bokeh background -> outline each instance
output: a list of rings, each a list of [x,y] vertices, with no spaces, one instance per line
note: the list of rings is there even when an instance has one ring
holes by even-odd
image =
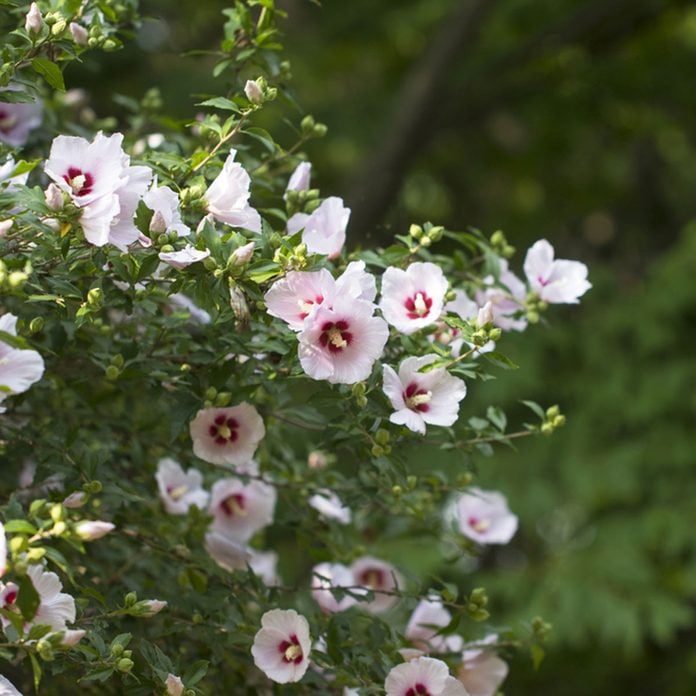
[[[378,243],[414,223],[428,220],[457,230],[472,225],[489,234],[501,228],[519,251],[511,266],[520,273],[525,249],[538,238],[549,238],[560,257],[586,261],[594,287],[579,307],[555,308],[550,322],[506,338],[501,348],[522,367],[504,380],[477,385],[467,399],[472,415],[491,402],[503,404],[512,422],[524,420],[523,398],[561,405],[569,424],[550,439],[524,441],[517,452],[499,452],[478,464],[478,484],[504,490],[523,523],[514,544],[484,557],[478,576],[491,592],[494,619],[502,624],[541,614],[554,625],[548,656],[537,672],[525,655],[515,659],[505,694],[690,696],[696,692],[696,445],[696,4],[681,0],[327,0],[322,7],[305,0],[288,0],[284,39],[294,78],[287,86],[297,103],[282,98],[263,114],[278,141],[295,142],[283,119],[309,112],[329,126],[328,137],[307,147],[322,194],[343,196],[353,210],[348,239],[353,245]],[[218,47],[224,0],[197,0],[194,11],[179,0],[142,0],[146,19],[133,46],[69,69],[67,84],[87,86],[97,115],[125,118],[123,95],[139,99],[153,85],[161,90],[167,115],[190,119],[199,96],[224,90],[209,77],[212,57],[187,51]],[[411,566],[427,561],[412,548]]]

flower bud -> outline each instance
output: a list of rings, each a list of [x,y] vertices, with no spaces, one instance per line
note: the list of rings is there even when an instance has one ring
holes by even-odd
[[[35,334],[40,332],[44,329],[45,322],[44,317],[38,316],[33,318],[30,322],[29,327],[30,333]]]
[[[248,100],[254,104],[259,104],[263,103],[264,99],[264,94],[262,89],[259,85],[257,81],[247,80],[244,88],[244,92]]]
[[[67,26],[67,23],[65,19],[61,17],[55,22],[51,28],[51,34],[57,37],[61,35],[65,30]]]
[[[252,259],[255,247],[255,243],[253,241],[236,249],[232,254],[230,258],[229,265],[234,266],[240,266],[248,264],[251,259]]]
[[[546,410],[546,416],[548,420],[552,420],[557,417],[560,413],[560,409],[558,405],[553,405]]]
[[[86,493],[82,491],[78,491],[72,493],[64,499],[63,506],[69,509],[77,509],[82,507],[87,503],[88,497]]]
[[[53,648],[51,644],[48,640],[42,638],[38,641],[36,645],[36,649],[43,661],[51,661],[54,659]]]
[[[328,131],[328,127],[322,123],[316,123],[311,133],[316,137],[320,138],[325,137]]]
[[[381,445],[385,445],[389,443],[390,437],[390,433],[386,430],[381,428],[376,431],[374,439],[377,443]]]
[[[409,230],[409,235],[418,241],[423,235],[423,228],[419,225],[415,224],[411,224]]]
[[[430,239],[434,242],[438,241],[442,238],[444,231],[444,226],[434,226],[429,230],[428,235]]]
[[[165,681],[166,690],[167,696],[182,696],[184,689],[184,685],[180,677],[173,674],[169,673]]]
[[[29,35],[39,34],[43,26],[43,20],[42,15],[36,3],[37,2],[32,2],[29,10],[25,18],[25,29]]]
[[[160,612],[169,604],[165,601],[153,599],[154,600],[145,600],[141,603],[142,605],[142,610],[138,612],[140,616],[148,618],[153,616]]]
[[[89,36],[88,32],[85,27],[75,22],[71,22],[69,26],[70,32],[74,41],[76,45],[84,47],[88,45]]]
[[[483,307],[479,309],[476,323],[478,327],[482,327],[488,324],[492,324],[494,319],[492,308],[492,304],[489,300]]]
[[[300,125],[303,135],[307,136],[311,135],[314,128],[316,124],[313,116],[308,114],[301,121]]]
[[[120,375],[120,369],[114,365],[108,365],[104,373],[107,380],[113,381],[117,380]]]
[[[102,521],[80,521],[75,527],[75,531],[78,536],[85,541],[94,541],[104,536],[110,532],[115,528],[115,525],[111,523]]]
[[[76,645],[86,634],[86,630],[80,630],[66,629],[63,634],[61,644],[66,647],[72,647]]]
[[[130,592],[124,596],[124,603],[126,607],[129,607],[134,605],[137,601],[137,594],[134,592]]]
[[[312,451],[308,456],[308,467],[312,469],[322,469],[326,467],[328,463],[328,461],[324,453],[320,451]]]
[[[123,658],[117,662],[117,667],[118,671],[125,673],[130,671],[134,665],[134,662],[129,658]]]
[[[52,211],[57,211],[62,209],[64,204],[64,200],[62,192],[55,183],[50,183],[44,192],[47,205]]]
[[[163,214],[160,210],[154,212],[149,225],[149,231],[155,234],[160,235],[166,232],[167,227],[167,223],[165,218]]]
[[[6,220],[0,221],[0,238],[4,237],[9,231],[12,227],[14,221],[11,218]]]
[[[55,522],[61,521],[65,519],[65,510],[62,504],[52,504],[50,510],[50,515],[51,519]]]
[[[499,328],[492,328],[488,333],[489,339],[493,341],[499,341],[502,335],[502,330]]]

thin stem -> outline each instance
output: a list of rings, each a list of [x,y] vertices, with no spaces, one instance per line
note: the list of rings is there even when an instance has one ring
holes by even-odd
[[[232,130],[217,143],[206,157],[192,169],[192,173],[195,173],[211,160],[216,155],[220,148],[238,133],[245,121],[248,114],[246,113],[241,116],[239,121]]]

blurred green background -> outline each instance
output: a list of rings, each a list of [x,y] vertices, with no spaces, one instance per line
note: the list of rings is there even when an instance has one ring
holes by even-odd
[[[525,249],[538,238],[548,237],[561,257],[586,261],[594,287],[579,307],[554,307],[549,322],[504,339],[501,346],[522,368],[499,381],[475,385],[467,400],[471,416],[490,402],[503,404],[513,424],[526,418],[518,399],[560,404],[569,424],[552,438],[523,442],[516,453],[499,452],[479,463],[479,485],[503,490],[521,519],[521,531],[510,546],[483,557],[482,580],[493,598],[493,618],[501,624],[541,614],[554,625],[549,655],[536,673],[527,657],[517,658],[504,688],[506,694],[687,696],[696,693],[696,472],[696,194],[696,3],[674,0],[380,0],[327,1],[322,8],[305,0],[283,2],[290,15],[283,28],[294,79],[289,88],[303,108],[330,126],[328,138],[307,147],[322,194],[344,196],[353,210],[348,242],[374,244],[425,220],[460,230],[471,224],[489,234],[502,228],[519,251],[511,266],[520,274]],[[151,85],[161,88],[166,112],[184,119],[195,113],[193,94],[220,93],[225,87],[210,81],[209,56],[180,57],[186,51],[219,45],[223,0],[200,0],[190,7],[175,0],[143,1],[147,16],[135,45],[68,73],[68,82],[92,90],[92,106],[101,117],[121,113],[113,92],[140,98]],[[302,113],[291,102],[277,103],[263,115],[279,142],[295,142],[282,117]]]

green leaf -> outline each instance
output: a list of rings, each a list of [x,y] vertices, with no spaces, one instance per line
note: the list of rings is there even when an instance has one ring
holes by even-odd
[[[25,520],[11,520],[4,524],[5,533],[16,533],[33,535],[37,533],[37,529],[32,524]]]
[[[492,351],[487,353],[483,353],[482,356],[492,363],[504,369],[518,369],[519,366],[515,363],[509,358],[503,354],[496,351]]]
[[[59,67],[53,62],[45,58],[38,57],[33,59],[31,64],[32,68],[46,80],[50,86],[61,91],[65,91],[65,86],[63,76]]]
[[[31,621],[35,616],[39,606],[40,598],[31,580],[28,576],[22,576],[17,579],[17,584],[19,588],[16,603],[22,614],[23,618],[27,621]]]
[[[545,657],[545,651],[542,647],[537,644],[532,644],[530,647],[530,651],[532,659],[534,670],[538,670],[541,664]]]
[[[241,113],[239,106],[233,101],[224,97],[215,97],[196,104],[199,106],[208,106],[223,110],[228,110],[233,111],[236,113]]]
[[[192,687],[202,679],[207,674],[209,663],[207,660],[199,660],[190,665],[185,672],[182,678],[182,680],[187,687]]]
[[[522,400],[521,402],[535,413],[541,420],[545,420],[546,418],[544,410],[535,402],[527,400]]]

